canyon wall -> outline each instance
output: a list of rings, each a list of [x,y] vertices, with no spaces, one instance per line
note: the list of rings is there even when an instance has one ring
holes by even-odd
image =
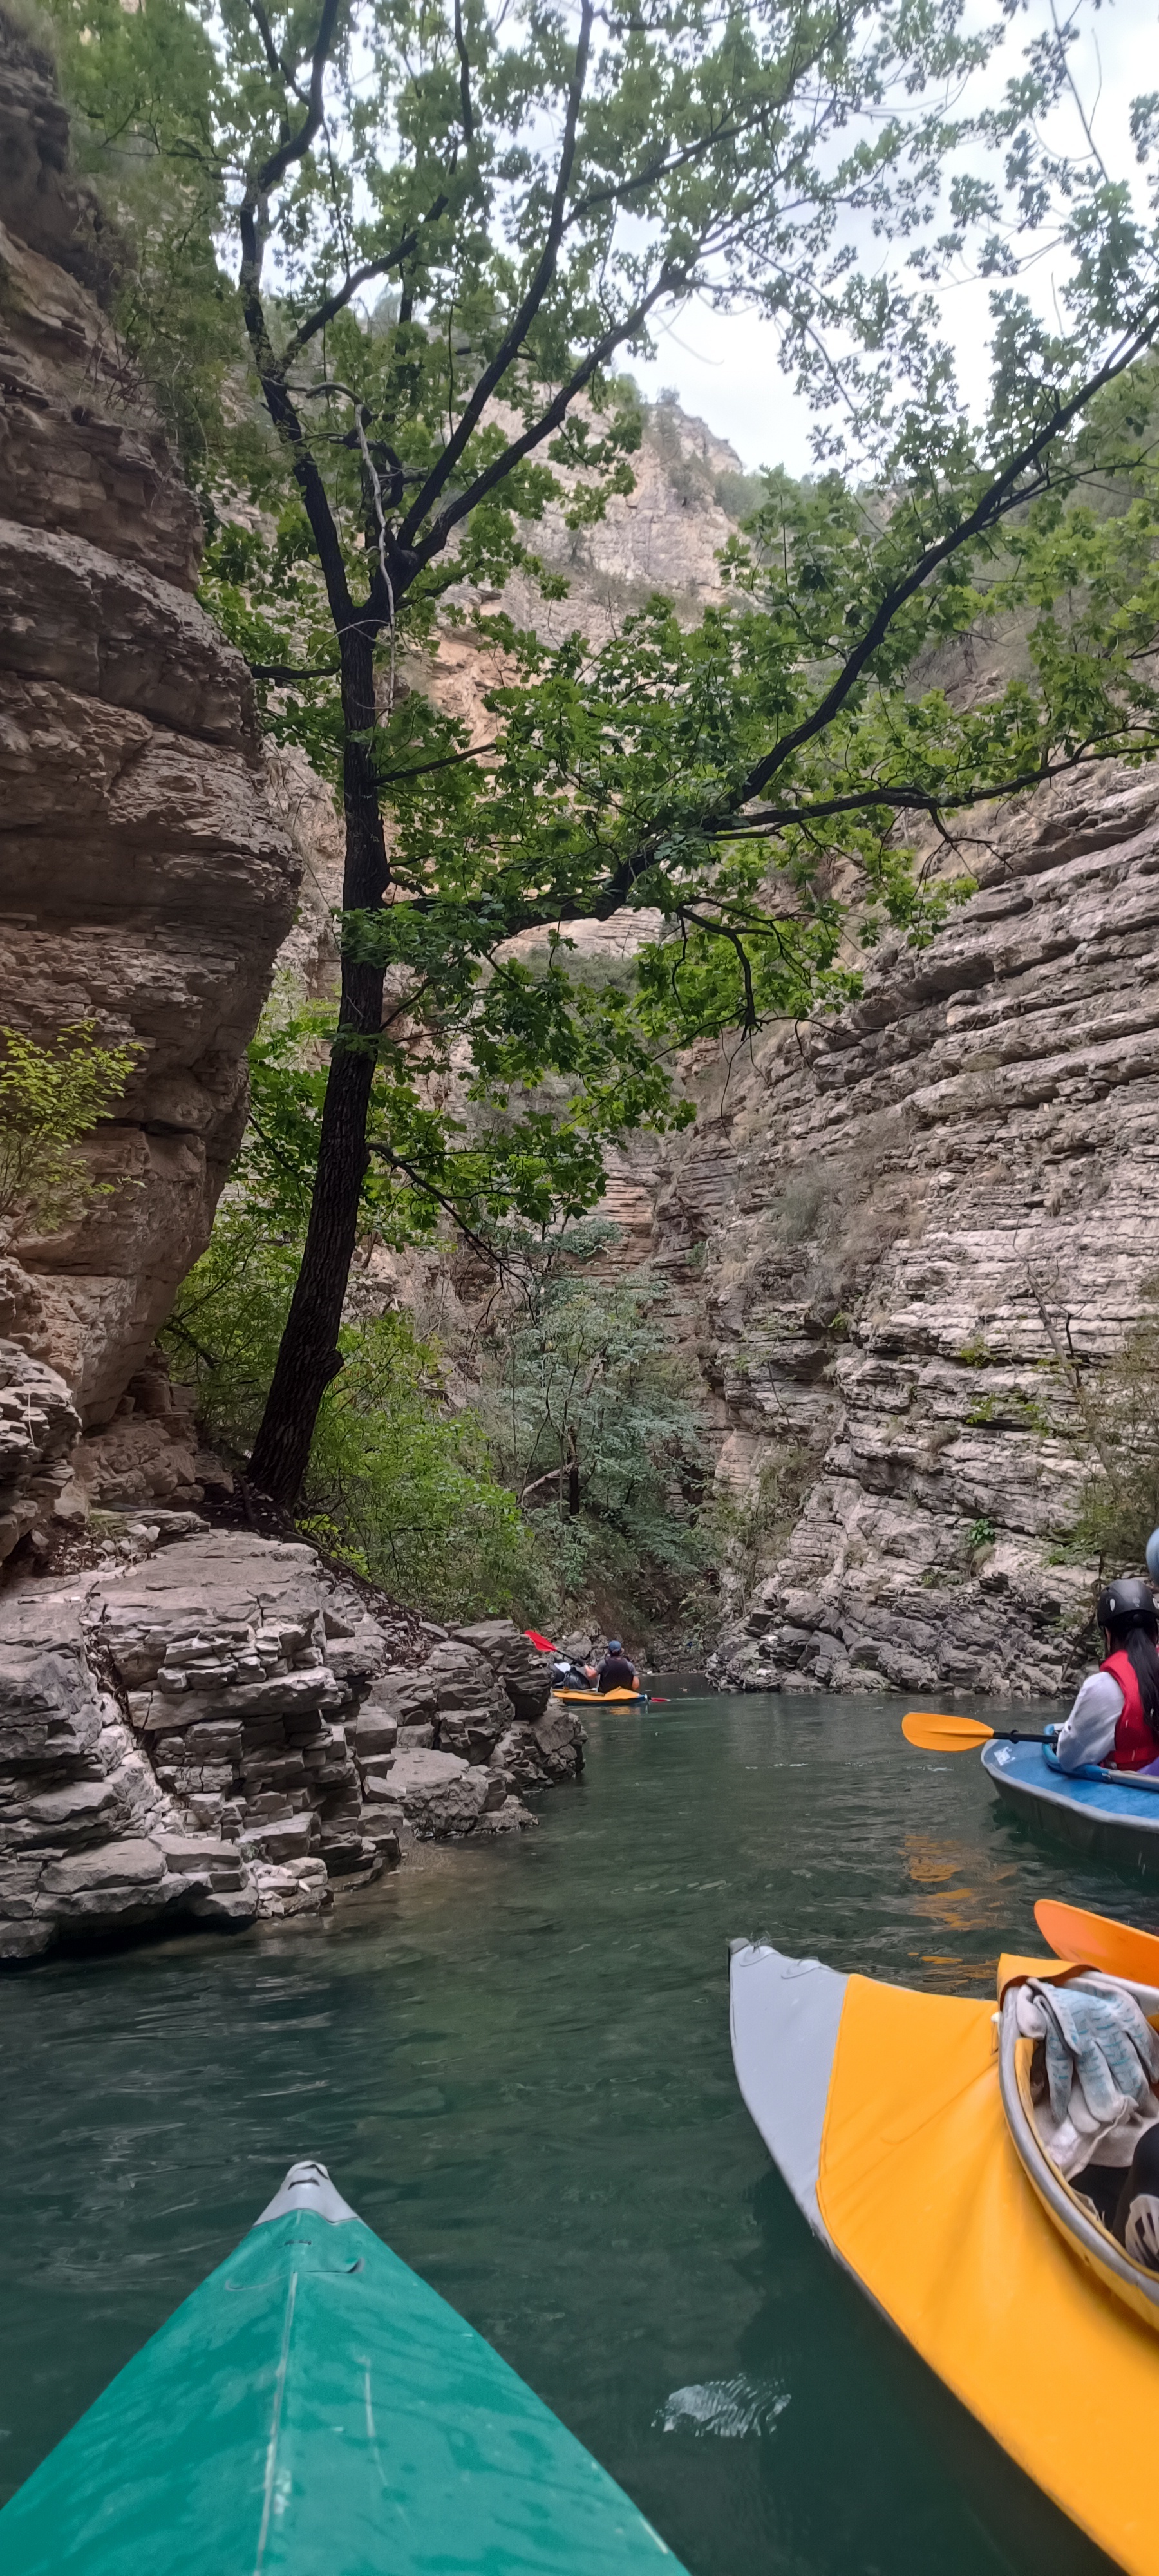
[[[1146,1309],[1159,1267],[1159,995],[1153,970],[1159,914],[1159,777],[1097,772],[1001,820],[977,892],[925,950],[882,952],[866,974],[863,998],[837,1016],[706,1057],[690,1069],[699,1123],[643,1172],[653,1211],[645,1248],[669,1270],[718,1456],[718,1479],[745,1521],[719,1668],[740,1686],[1055,1694],[1071,1686],[1098,1579],[1071,1540],[1084,1486],[1095,1468],[1085,1395]]]
[[[78,1508],[67,1454],[80,1426],[99,1432],[126,1403],[179,1282],[203,1247],[246,1114],[245,1051],[293,913],[300,861],[269,800],[247,673],[195,603],[201,520],[108,316],[108,284],[117,254],[89,192],[69,174],[67,125],[46,57],[0,13],[0,1020],[43,1044],[82,1023],[103,1043],[131,1042],[137,1053],[126,1094],[85,1148],[102,1193],[68,1234],[0,1242],[0,1380],[30,1419],[20,1458],[5,1444],[0,1393],[0,1557],[8,1553],[35,1519]],[[145,1372],[138,1411],[155,1426],[137,1445],[159,1462],[174,1429],[157,1373]],[[150,1490],[148,1471],[128,1467],[123,1410],[118,1431],[121,1482]],[[48,1371],[64,1382],[74,1415],[47,1401]],[[100,1484],[100,1451],[86,1450],[81,1463]],[[169,1490],[193,1472],[187,1444]]]

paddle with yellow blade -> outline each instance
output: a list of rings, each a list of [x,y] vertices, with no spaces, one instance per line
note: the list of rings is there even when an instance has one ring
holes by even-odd
[[[1041,1744],[1053,1740],[1048,1735],[1023,1733],[1017,1730],[996,1730],[982,1722],[960,1713],[941,1713],[910,1711],[902,1719],[902,1733],[910,1743],[922,1749],[940,1752],[961,1752],[974,1749],[991,1740],[1036,1743]]]
[[[1141,1984],[1159,1988],[1159,1937],[1057,1900],[1039,1899],[1033,1907],[1038,1928],[1057,1957]]]

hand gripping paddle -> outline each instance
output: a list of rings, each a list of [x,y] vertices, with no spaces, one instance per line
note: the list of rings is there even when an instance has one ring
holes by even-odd
[[[997,1730],[964,1714],[910,1711],[902,1719],[902,1732],[909,1742],[919,1748],[939,1752],[961,1752],[974,1749],[991,1740],[1038,1743],[1050,1740],[1042,1735],[1025,1733],[1018,1730]]]
[[[1056,1900],[1039,1899],[1033,1907],[1038,1928],[1056,1956],[1143,1985],[1159,1988],[1159,1937]]]

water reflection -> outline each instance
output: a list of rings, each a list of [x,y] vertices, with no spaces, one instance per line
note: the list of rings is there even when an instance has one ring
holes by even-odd
[[[923,1832],[905,1835],[902,1848],[906,1872],[915,1889],[912,1909],[917,1917],[954,1935],[977,1932],[1001,1933],[1017,1874],[1017,1862],[979,1854],[976,1842]],[[911,1965],[941,1973],[911,1981],[932,1986],[939,1992],[975,1993],[992,1983],[999,1953],[997,1946],[989,1956],[969,1961],[960,1951],[947,1953],[918,1950],[909,1953]]]

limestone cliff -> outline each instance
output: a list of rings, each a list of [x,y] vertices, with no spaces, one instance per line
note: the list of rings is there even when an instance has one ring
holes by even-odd
[[[137,1066],[124,1099],[87,1149],[99,1179],[112,1185],[70,1234],[9,1244],[0,1266],[0,1332],[10,1344],[3,1383],[28,1374],[19,1352],[60,1372],[85,1427],[107,1424],[141,1365],[180,1280],[203,1246],[245,1116],[245,1052],[293,911],[299,860],[270,807],[245,665],[225,647],[192,597],[200,549],[200,519],[103,305],[111,251],[90,196],[68,173],[67,129],[46,58],[0,13],[0,1020],[44,1042],[70,1024],[89,1022],[105,1041],[134,1041]],[[0,1556],[12,1542],[12,1510],[29,1520],[28,1496],[0,1489]],[[35,1462],[42,1474],[61,1470],[55,1434]]]
[[[750,1570],[724,1640],[723,1668],[746,1686],[1054,1693],[1067,1687],[1097,1579],[1067,1543],[1092,1460],[1080,1396],[1138,1319],[1159,1262],[1159,997],[1153,967],[1159,910],[1159,779],[1100,775],[1030,804],[1003,826],[979,891],[925,951],[883,954],[866,975],[863,999],[840,1014],[691,1068],[699,1123],[651,1172],[652,1253],[667,1264],[692,1315],[721,1475],[753,1520]]]

